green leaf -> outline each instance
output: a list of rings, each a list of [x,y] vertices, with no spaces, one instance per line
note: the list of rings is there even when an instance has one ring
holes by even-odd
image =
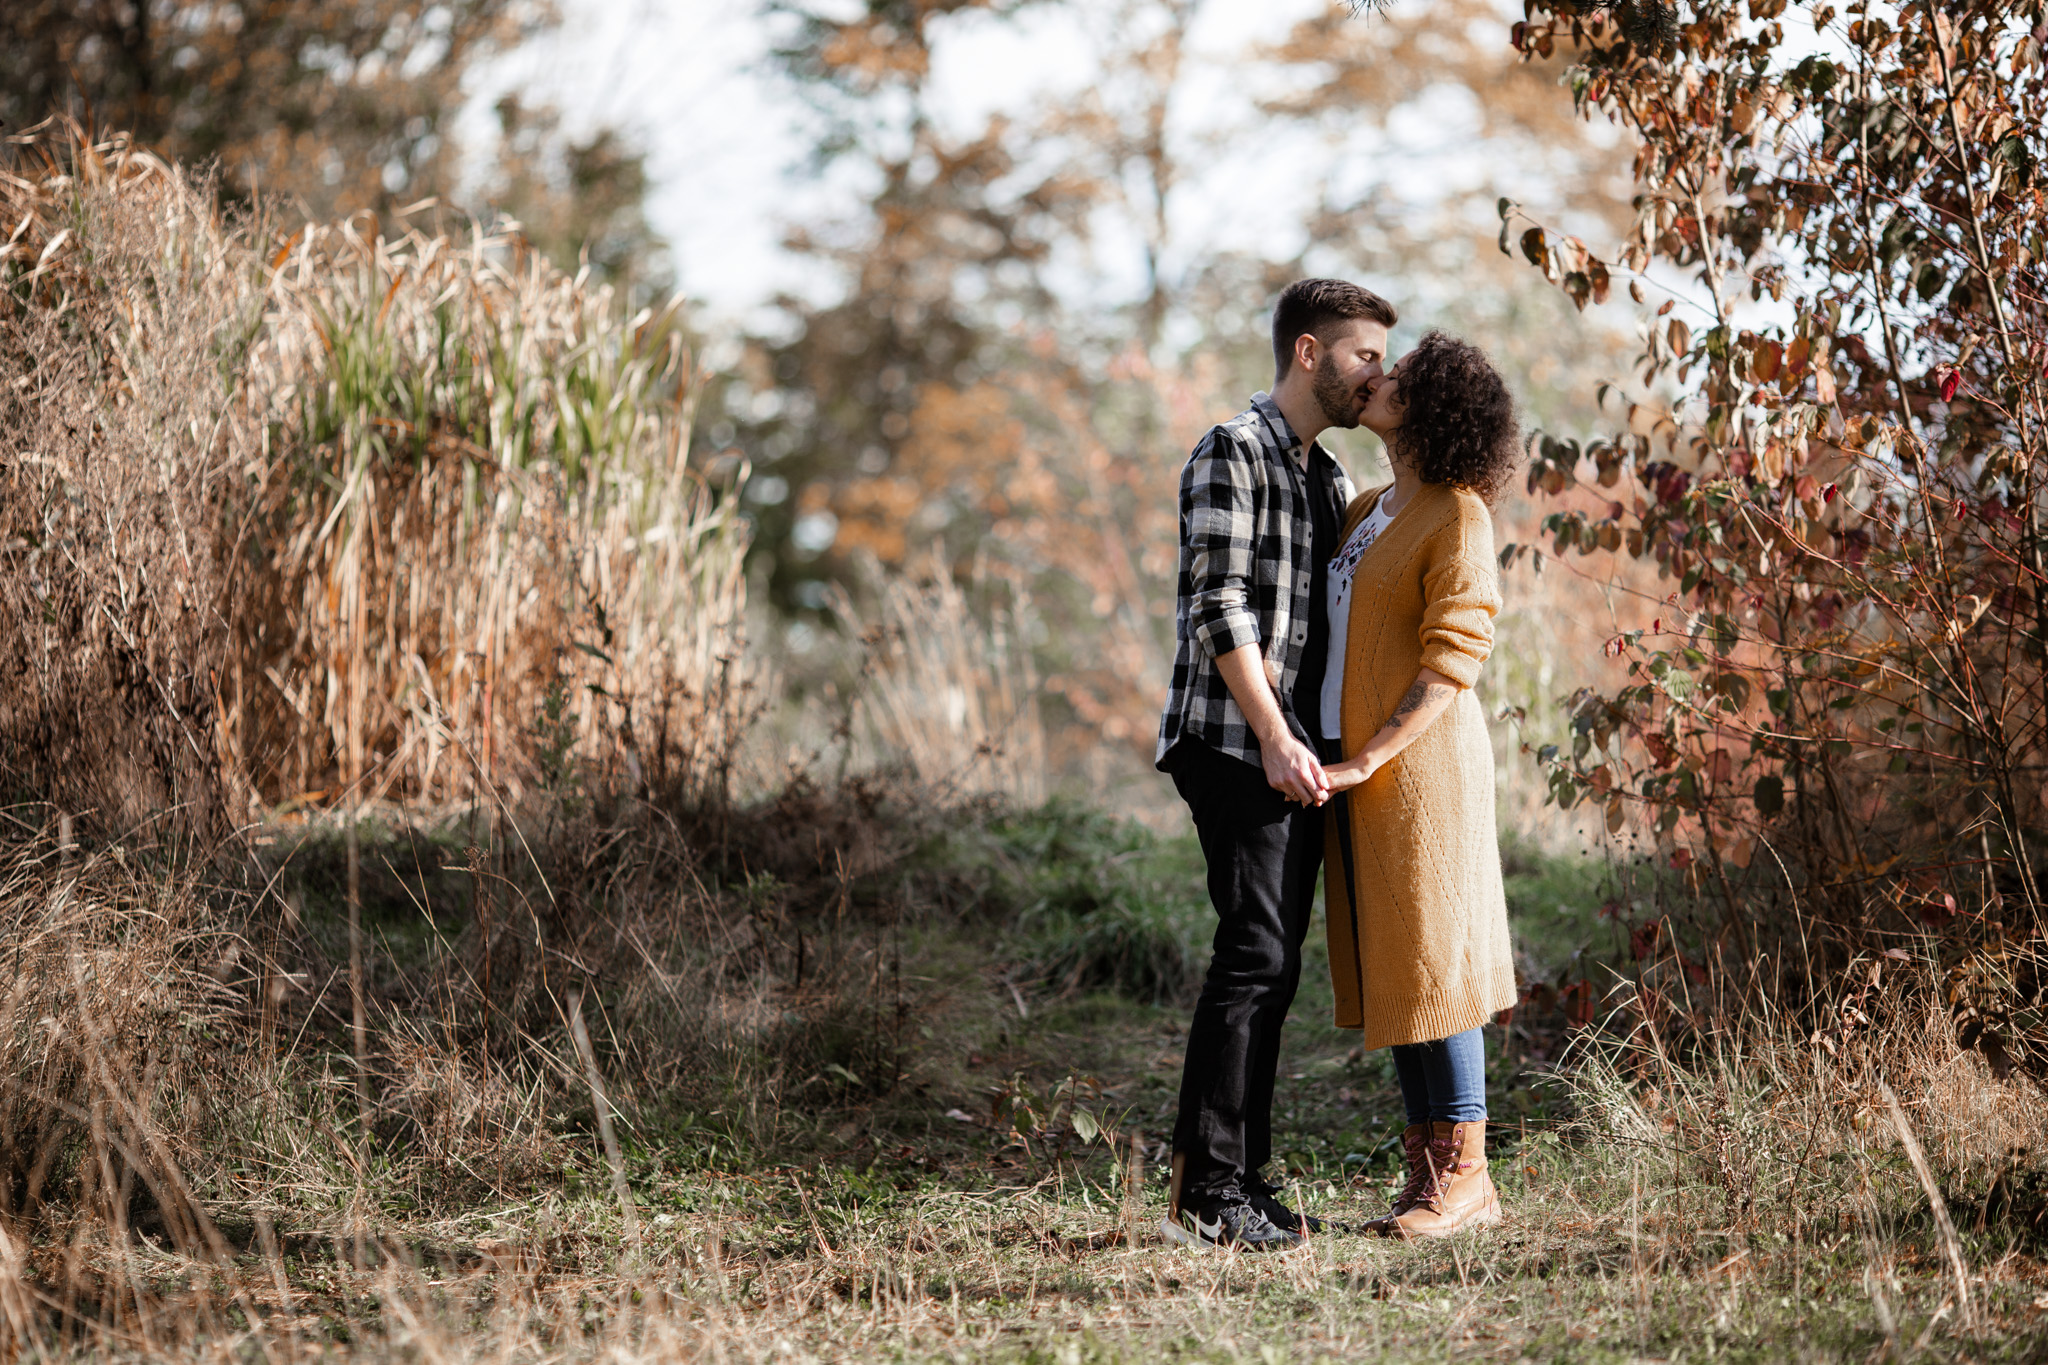
[[[1692,675],[1684,670],[1675,668],[1667,670],[1662,679],[1664,690],[1675,700],[1682,702],[1688,699],[1695,691],[1696,683]]]
[[[1077,1107],[1072,1111],[1071,1124],[1074,1132],[1081,1138],[1084,1143],[1093,1142],[1100,1133],[1100,1127],[1096,1118],[1087,1110]]]
[[[1785,797],[1783,780],[1779,775],[1768,774],[1757,779],[1753,793],[1753,800],[1759,813],[1766,817],[1775,816],[1783,810]]]

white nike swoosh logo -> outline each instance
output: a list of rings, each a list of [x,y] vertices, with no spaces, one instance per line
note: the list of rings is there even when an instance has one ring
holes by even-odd
[[[1223,1225],[1219,1220],[1213,1223],[1205,1223],[1197,1216],[1194,1220],[1195,1228],[1197,1235],[1207,1240],[1213,1241],[1218,1240],[1223,1232]]]

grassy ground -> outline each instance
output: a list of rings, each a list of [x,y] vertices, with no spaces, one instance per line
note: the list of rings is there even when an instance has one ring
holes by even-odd
[[[622,1086],[620,1151],[634,1225],[630,1230],[589,1106],[564,1103],[537,1158],[511,1176],[480,1170],[466,1197],[420,1196],[381,1176],[379,1140],[356,1138],[368,1168],[336,1169],[320,1201],[254,1185],[214,1190],[222,1226],[241,1248],[242,1300],[224,1323],[263,1317],[260,1341],[351,1356],[432,1359],[1001,1360],[1054,1362],[1398,1360],[2039,1359],[2048,1349],[2048,1279],[2041,1258],[2040,1098],[1902,1015],[1893,1050],[1851,1062],[1817,1048],[1698,1042],[1686,1063],[1649,1069],[1639,1036],[1596,1028],[1561,1074],[1562,1018],[1532,1010],[1488,1034],[1495,1165],[1506,1225],[1440,1246],[1414,1247],[1336,1232],[1286,1256],[1205,1255],[1163,1245],[1155,1234],[1191,984],[1208,926],[1197,850],[1069,807],[1023,817],[965,822],[846,890],[852,914],[895,908],[870,943],[872,1029],[892,1042],[809,1052],[803,1075],[724,1055],[725,1082],[667,1092]],[[1285,1048],[1276,1145],[1300,1203],[1338,1223],[1381,1211],[1393,1180],[1400,1105],[1387,1062],[1332,1027],[1319,924]],[[1526,978],[1560,981],[1626,956],[1627,934],[1599,913],[1615,889],[1604,864],[1510,849],[1511,896]],[[392,858],[373,922],[393,951],[431,959],[434,938],[399,931],[436,889],[430,877],[402,895]],[[1955,1238],[1945,1235],[1874,1083],[1880,1061],[1934,1166]],[[305,886],[308,933],[332,935],[333,904]],[[754,873],[733,883],[764,904],[791,892]],[[152,1268],[167,1286],[194,1277],[169,1256]],[[330,871],[313,855],[300,874],[318,884]]]

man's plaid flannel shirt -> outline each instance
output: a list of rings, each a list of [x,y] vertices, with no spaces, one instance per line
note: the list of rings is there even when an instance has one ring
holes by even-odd
[[[1155,756],[1160,763],[1180,739],[1202,741],[1221,753],[1259,765],[1260,747],[1215,664],[1216,657],[1248,644],[1260,644],[1267,677],[1296,736],[1314,747],[1307,730],[1292,708],[1292,693],[1309,635],[1313,555],[1309,476],[1296,455],[1301,443],[1271,397],[1261,391],[1246,411],[1213,429],[1197,445],[1183,471],[1180,488],[1180,542],[1175,660]],[[1310,445],[1308,459],[1328,464],[1338,521],[1355,493],[1351,480],[1319,444]]]

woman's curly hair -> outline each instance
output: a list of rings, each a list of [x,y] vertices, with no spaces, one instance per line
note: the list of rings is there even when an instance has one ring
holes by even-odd
[[[1491,504],[1508,482],[1522,453],[1514,400],[1502,378],[1478,347],[1433,329],[1399,360],[1397,399],[1402,408],[1402,424],[1394,438],[1425,484],[1452,484],[1471,490]]]

